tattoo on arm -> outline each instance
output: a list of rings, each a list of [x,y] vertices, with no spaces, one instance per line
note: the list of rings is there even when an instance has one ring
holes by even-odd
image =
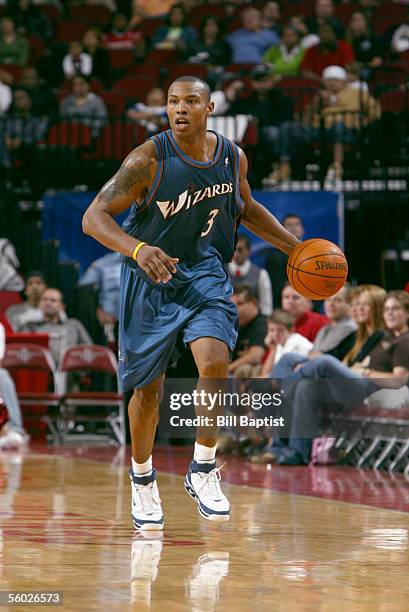
[[[149,186],[152,177],[153,161],[145,152],[139,151],[133,151],[125,160],[116,174],[105,184],[100,193],[102,197],[106,202],[111,203],[117,198],[142,198]]]

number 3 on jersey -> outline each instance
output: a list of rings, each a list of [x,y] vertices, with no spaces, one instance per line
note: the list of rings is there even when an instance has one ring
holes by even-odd
[[[203,232],[201,233],[201,237],[208,235],[213,225],[215,218],[219,212],[219,209],[215,208],[217,209],[212,209],[209,214],[209,217],[207,221],[207,226]]]

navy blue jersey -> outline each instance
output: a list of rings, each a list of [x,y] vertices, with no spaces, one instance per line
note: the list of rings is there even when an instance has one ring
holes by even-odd
[[[239,191],[239,158],[237,146],[216,132],[217,143],[213,160],[206,162],[199,162],[186,155],[177,144],[170,129],[151,138],[157,149],[157,171],[152,185],[144,201],[140,204],[133,204],[123,227],[126,232],[138,239],[159,247],[170,256],[179,258],[183,269],[194,267],[204,260],[215,257],[224,262],[231,261],[235,247],[237,223],[243,206]],[[137,264],[128,258],[127,263],[133,267]]]

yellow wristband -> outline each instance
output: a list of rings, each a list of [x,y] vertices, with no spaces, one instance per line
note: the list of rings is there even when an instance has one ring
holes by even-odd
[[[138,243],[138,244],[135,248],[132,254],[132,258],[135,262],[136,261],[137,255],[142,246],[146,245],[148,243],[141,241],[143,242]]]

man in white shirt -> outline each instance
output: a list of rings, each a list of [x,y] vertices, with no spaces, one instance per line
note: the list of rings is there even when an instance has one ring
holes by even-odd
[[[228,264],[228,269],[232,284],[235,287],[246,285],[250,286],[257,298],[260,312],[266,316],[272,315],[273,307],[273,299],[271,283],[269,276],[266,270],[255,265],[250,261],[249,257],[251,249],[251,244],[246,235],[239,235],[235,252],[233,257],[233,261]]]

